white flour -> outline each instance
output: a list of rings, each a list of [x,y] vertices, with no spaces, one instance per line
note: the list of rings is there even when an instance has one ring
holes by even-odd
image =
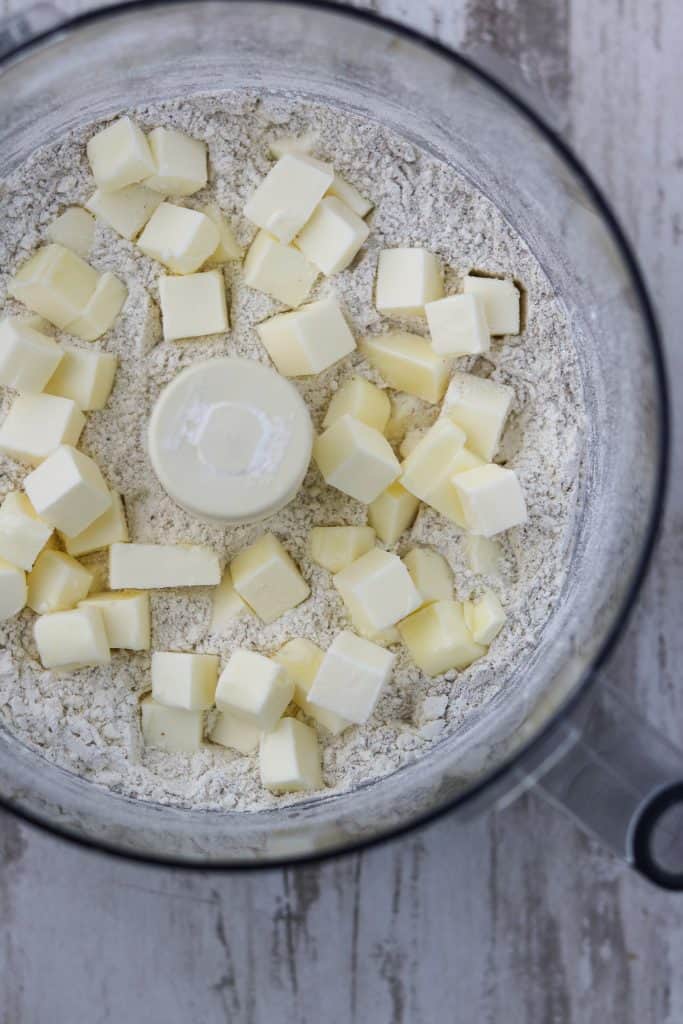
[[[351,268],[329,280],[320,279],[313,294],[338,293],[357,337],[387,326],[371,303],[377,251],[386,246],[421,245],[439,254],[447,268],[447,291],[457,290],[460,278],[472,268],[515,276],[527,289],[527,327],[522,336],[495,342],[486,359],[459,361],[459,366],[513,386],[517,397],[500,456],[517,470],[528,499],[529,523],[504,538],[505,570],[501,594],[509,620],[487,656],[464,672],[433,680],[424,679],[399,647],[395,677],[369,723],[333,739],[321,730],[326,785],[342,789],[394,770],[464,720],[502,687],[511,668],[531,650],[560,590],[566,568],[581,457],[583,414],[578,366],[565,318],[542,271],[524,244],[488,200],[452,170],[385,129],[332,110],[293,101],[226,95],[168,103],[134,113],[142,126],[173,125],[209,143],[211,182],[188,206],[214,200],[227,212],[243,244],[254,232],[242,216],[243,203],[269,169],[268,142],[281,135],[317,130],[316,151],[375,202],[370,239]],[[90,259],[99,270],[111,270],[128,283],[129,301],[114,328],[97,346],[119,355],[120,365],[107,409],[89,414],[80,446],[98,462],[112,487],[124,495],[132,539],[142,542],[198,542],[214,546],[225,562],[268,528],[282,538],[312,588],[313,598],[267,627],[253,617],[237,620],[226,637],[209,636],[210,591],[194,590],[163,592],[152,595],[154,649],[218,652],[224,662],[238,644],[271,654],[291,637],[308,636],[325,647],[348,621],[328,575],[307,558],[307,538],[311,526],[365,522],[365,508],[325,485],[313,467],[298,498],[266,524],[223,529],[193,520],[167,497],[153,475],[145,452],[146,425],[159,390],[192,362],[228,353],[268,362],[253,325],[281,308],[270,298],[244,286],[238,264],[227,264],[232,331],[216,340],[165,343],[161,340],[156,283],[162,268],[100,224]],[[150,656],[114,651],[111,667],[58,675],[41,670],[32,636],[33,614],[27,612],[0,627],[0,710],[7,727],[50,761],[108,787],[142,799],[204,807],[256,809],[279,802],[261,787],[256,760],[215,746],[189,757],[142,749],[138,723],[138,699],[150,686]],[[47,225],[66,205],[84,202],[93,189],[83,143],[92,132],[78,131],[33,157],[4,184],[0,198],[0,298],[10,276],[44,239]],[[461,534],[450,524],[424,507],[413,529],[397,546],[400,554],[417,541],[442,551],[455,571],[458,598],[466,598],[485,583],[467,570]],[[353,372],[381,382],[358,354],[299,386],[318,427],[332,392]],[[21,485],[26,470],[0,456],[0,494]],[[98,554],[83,560],[98,569],[100,590],[106,586],[106,559]],[[437,410],[419,403],[416,426],[430,422]],[[13,396],[5,393],[0,409],[4,416]],[[9,301],[6,312],[20,311]]]

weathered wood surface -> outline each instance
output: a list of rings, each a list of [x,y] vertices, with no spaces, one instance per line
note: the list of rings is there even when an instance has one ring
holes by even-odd
[[[4,1024],[98,1024],[105,1021],[200,1022],[415,1024],[488,1022],[492,1024],[679,1024],[683,1019],[683,900],[655,891],[532,796],[463,828],[446,819],[420,835],[349,859],[303,870],[222,878],[140,867],[106,859],[61,844],[6,817],[0,819],[0,1021]],[[679,338],[683,312],[683,137],[680,131],[681,52],[683,48],[683,8],[678,0],[361,0],[355,5],[372,7],[454,44],[484,42],[520,64],[553,109],[554,116],[610,196],[630,233],[651,284],[668,338],[673,383],[683,376],[683,351]],[[680,684],[683,539],[682,422],[678,415],[674,479],[665,529],[655,566],[629,630],[610,668],[610,675],[666,733],[683,743],[683,688]],[[23,9],[24,0],[0,0],[0,8]],[[95,4],[61,0],[66,11]]]

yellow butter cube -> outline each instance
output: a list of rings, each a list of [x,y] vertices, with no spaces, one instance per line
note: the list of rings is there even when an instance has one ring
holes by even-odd
[[[159,127],[152,130],[147,137],[154,163],[154,173],[143,181],[146,187],[165,195],[190,195],[204,187],[207,182],[207,150],[206,143],[173,129]]]
[[[324,657],[322,649],[311,641],[303,638],[297,638],[288,642],[272,657],[283,666],[294,684],[293,701],[308,715],[334,735],[339,735],[351,724],[346,719],[308,701],[308,694],[313,684]]]
[[[98,189],[85,204],[88,210],[127,240],[133,240],[142,230],[163,200],[163,196],[142,185],[132,185],[115,192],[104,192]]]
[[[87,154],[97,186],[104,191],[113,191],[141,181],[154,172],[154,162],[148,142],[142,130],[128,117],[122,117],[90,139],[87,145]]]
[[[382,376],[389,386],[416,396],[432,403],[440,402],[446,390],[449,374],[449,363],[434,352],[430,344],[423,338],[411,333],[397,331],[374,337],[367,337],[360,342],[359,347],[369,362]]]
[[[109,550],[109,581],[112,589],[160,589],[172,587],[214,586],[219,583],[221,575],[218,557],[210,548],[199,545],[175,545],[124,543],[113,543]]]
[[[47,233],[50,241],[60,244],[70,249],[83,258],[87,257],[92,246],[94,237],[95,221],[88,211],[79,207],[69,207],[48,226]]]
[[[333,181],[327,192],[328,195],[336,197],[344,202],[358,216],[362,218],[366,216],[373,207],[373,203],[362,196],[360,192],[340,175],[335,172]]]
[[[511,387],[467,373],[454,373],[444,399],[443,410],[444,414],[463,429],[467,436],[467,446],[476,454],[486,461],[491,461],[496,454],[514,396],[514,392]]]
[[[245,755],[254,752],[258,747],[261,736],[261,730],[239,719],[228,713],[217,712],[209,736],[211,741],[222,746],[236,750]]]
[[[207,262],[209,265],[222,264],[229,261],[243,259],[243,250],[237,241],[233,230],[226,217],[217,205],[209,204],[201,208],[203,213],[215,224],[219,232],[219,243]]]
[[[302,153],[288,153],[279,159],[244,207],[244,215],[260,228],[268,232],[283,244],[290,243],[307,222],[333,181],[334,174],[331,166]]]
[[[146,697],[140,702],[141,714],[141,729],[145,745],[161,749],[171,753],[194,753],[202,747],[204,723],[204,711],[188,711],[183,709],[169,707],[159,704],[151,695]]]
[[[419,499],[409,492],[398,482],[394,482],[371,503],[368,510],[368,519],[370,524],[384,543],[391,545],[396,543],[405,530],[411,526],[415,519],[419,506]]]
[[[17,614],[25,607],[27,599],[27,582],[25,572],[16,566],[0,558],[0,621],[6,620]]]
[[[334,196],[328,196],[319,203],[312,215],[296,238],[295,243],[311,263],[327,276],[340,272],[350,265],[369,234],[369,226],[354,211],[338,198]]]
[[[378,310],[387,316],[423,316],[426,303],[442,298],[443,294],[443,278],[441,264],[435,255],[421,248],[396,248],[382,250],[379,255],[376,288],[376,305]]]
[[[375,547],[376,533],[371,526],[333,526],[331,527],[313,527],[310,533],[310,547],[312,559],[319,565],[333,573],[338,572]]]
[[[10,316],[0,323],[0,385],[12,388],[21,393],[41,393],[62,358],[62,350],[52,338],[31,327],[27,322]]]
[[[56,612],[38,617],[34,626],[34,636],[40,659],[45,669],[57,668],[66,669],[110,664],[111,656],[102,615],[99,609],[91,607]]]
[[[211,256],[220,242],[219,230],[209,217],[198,211],[163,202],[154,212],[141,234],[137,244],[145,254],[163,264],[176,274],[191,274],[197,271]]]
[[[82,532],[73,537],[63,536],[63,540],[67,553],[75,557],[101,550],[117,542],[127,542],[129,537],[123,502],[120,495],[110,490],[111,503],[104,513]]]
[[[467,535],[464,538],[464,546],[467,559],[471,571],[478,574],[500,578],[501,549],[495,541],[481,536]]]
[[[12,491],[6,495],[0,507],[0,557],[21,569],[30,570],[39,554],[45,546],[53,533],[52,527],[37,515],[29,499],[18,491]]]
[[[414,584],[406,567],[398,556],[375,548],[335,575],[333,581],[352,617],[356,616],[367,622],[372,631],[382,631],[394,625],[420,607],[423,599]]]
[[[454,596],[454,588],[453,575],[449,565],[445,558],[437,552],[426,548],[414,548],[404,556],[403,560],[414,582],[422,597],[424,604],[442,600],[452,600]]]
[[[466,438],[464,432],[452,421],[442,418],[435,423],[419,441],[404,461],[401,478],[402,485],[418,498],[452,519],[461,514],[456,493],[452,483],[452,478],[457,469],[469,468],[471,459],[477,464],[477,457],[467,455],[464,447]]]
[[[75,537],[94,523],[111,505],[111,495],[99,469],[92,459],[68,445],[61,445],[36,469],[26,477],[24,484],[27,495],[36,511],[43,519],[68,537]]]
[[[270,623],[308,598],[310,590],[294,561],[279,540],[272,534],[266,534],[236,556],[230,566],[234,587],[244,600],[264,622]]]
[[[64,246],[53,243],[38,250],[30,260],[23,265],[8,285],[8,293],[37,314],[61,329],[67,329],[82,313],[94,293],[99,281],[99,274],[76,254]]]
[[[228,313],[224,278],[219,269],[177,277],[161,275],[159,279],[159,291],[162,316],[164,340],[169,341],[221,333],[229,329]]]
[[[152,679],[152,698],[165,706],[180,708],[190,711],[205,710],[213,706],[218,679],[219,659],[217,655],[155,651],[152,655],[151,675]]]
[[[32,395],[26,394],[16,398],[0,429],[0,450],[11,457],[32,466],[37,466],[61,445],[76,445],[86,422],[83,414],[72,400],[45,394]]]
[[[63,358],[44,389],[47,394],[70,399],[82,410],[98,410],[104,408],[111,392],[117,365],[117,358],[112,354],[88,351],[70,346],[62,346]]]
[[[79,607],[95,607],[102,613],[109,646],[113,649],[123,649],[136,651],[149,650],[151,643],[151,619],[149,595],[132,591],[124,591],[115,593],[104,592],[92,595],[80,602]]]
[[[476,294],[457,294],[425,304],[425,308],[431,339],[432,347],[439,355],[453,357],[482,354],[490,350],[490,335],[484,312],[483,302]]]
[[[495,336],[507,334],[520,334],[520,293],[513,281],[467,275],[464,279],[463,286],[465,295],[476,295],[482,302],[488,328],[491,334]]]
[[[102,335],[112,327],[126,300],[128,292],[126,286],[111,273],[105,272],[99,279],[95,290],[78,318],[70,323],[67,328],[69,332],[85,341],[94,341]]]
[[[357,376],[345,382],[334,395],[331,400],[323,422],[323,428],[329,427],[344,415],[350,415],[378,431],[384,432],[391,412],[391,403],[387,393],[363,377]]]
[[[275,793],[311,791],[323,788],[320,752],[317,737],[313,729],[293,718],[287,718],[279,722],[273,731],[263,736],[261,740],[259,760],[262,786]]]
[[[239,649],[234,651],[220,676],[215,695],[216,704],[219,710],[231,714],[264,732],[272,730],[285,711],[294,694],[294,685],[282,665],[253,651]]]
[[[472,533],[486,537],[490,537],[524,523],[527,517],[524,495],[518,479],[514,471],[493,464],[481,466],[453,476],[453,482],[461,504],[465,528]]]
[[[400,466],[389,444],[380,432],[349,415],[344,415],[318,437],[313,448],[314,458],[326,482],[359,501],[369,504],[399,476]]]
[[[355,350],[356,343],[337,300],[333,295],[308,304],[294,311],[277,315],[256,326],[259,336],[279,372],[288,378],[320,373]]]
[[[506,620],[506,615],[499,598],[493,590],[486,590],[482,596],[475,600],[464,602],[464,614],[466,623],[475,641],[486,646],[490,645],[502,628]]]
[[[318,270],[293,246],[283,244],[263,230],[256,235],[247,253],[244,264],[244,281],[251,287],[264,292],[286,305],[292,307],[298,307],[305,301],[318,274]]]
[[[214,592],[212,606],[212,614],[210,624],[210,632],[217,634],[224,633],[230,623],[237,619],[249,614],[249,608],[234,588],[229,566],[225,571],[222,579]]]
[[[309,701],[356,724],[363,724],[373,712],[382,693],[392,676],[395,655],[370,641],[346,630],[336,636],[325,655],[308,695]]]
[[[405,460],[414,450],[427,433],[427,429],[415,429],[407,432],[400,444],[399,449],[400,456]]]
[[[420,669],[430,676],[437,676],[451,670],[462,670],[487,653],[485,647],[475,642],[465,622],[462,605],[458,601],[446,600],[431,603],[400,623],[398,628],[412,658]]]
[[[75,608],[87,595],[93,580],[93,574],[87,570],[77,561],[67,554],[56,550],[44,549],[38,557],[33,568],[28,577],[28,593],[27,604],[36,613],[43,614]]]
[[[401,637],[396,626],[391,626],[381,630],[375,629],[367,617],[359,607],[354,607],[353,611],[347,607],[351,624],[355,632],[361,636],[382,647],[387,647],[401,642]]]

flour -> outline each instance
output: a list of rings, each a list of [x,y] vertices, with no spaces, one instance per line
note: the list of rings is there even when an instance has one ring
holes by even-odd
[[[242,244],[249,243],[254,231],[241,213],[245,201],[269,169],[268,143],[285,134],[316,133],[315,154],[328,160],[375,204],[368,242],[350,269],[317,284],[312,297],[336,292],[357,337],[387,327],[371,302],[379,248],[415,244],[438,254],[447,268],[446,292],[458,291],[460,279],[472,268],[512,276],[527,288],[526,328],[521,336],[495,342],[485,358],[458,360],[458,367],[513,386],[516,398],[499,457],[518,472],[528,501],[529,523],[503,537],[502,583],[495,581],[509,619],[487,656],[464,672],[424,679],[399,646],[395,676],[370,722],[335,739],[320,730],[326,785],[344,789],[392,771],[425,751],[503,688],[511,669],[530,653],[561,589],[568,561],[583,445],[583,411],[578,364],[565,317],[541,269],[524,244],[489,201],[454,171],[389,131],[346,114],[296,101],[241,94],[183,100],[133,112],[142,127],[174,126],[208,142],[211,168],[209,187],[186,202],[193,207],[216,201],[227,213]],[[157,310],[159,265],[99,223],[89,261],[125,280],[130,297],[115,326],[97,346],[120,357],[115,386],[106,410],[89,414],[80,447],[97,460],[112,487],[123,493],[132,539],[141,542],[202,542],[218,550],[224,563],[268,528],[281,538],[301,568],[314,597],[268,626],[249,616],[235,620],[226,636],[210,636],[211,592],[199,589],[152,594],[153,648],[219,653],[223,663],[237,645],[273,653],[290,637],[309,637],[325,648],[348,621],[328,573],[310,562],[306,543],[312,525],[364,524],[366,509],[326,485],[313,467],[298,498],[266,523],[225,529],[200,522],[176,506],[154,478],[145,450],[146,427],[159,390],[195,361],[228,354],[269,362],[253,326],[282,307],[244,285],[239,264],[226,265],[232,329],[228,336],[164,344]],[[142,748],[137,700],[150,686],[150,655],[114,651],[111,667],[60,675],[41,670],[32,635],[34,616],[28,611],[0,627],[0,712],[8,728],[52,762],[104,786],[140,799],[210,808],[259,809],[283,802],[261,788],[256,759],[213,746],[187,757]],[[83,146],[91,131],[78,130],[36,155],[5,182],[1,194],[0,297],[5,294],[8,278],[45,238],[47,225],[66,205],[83,203],[94,190]],[[395,548],[401,554],[418,542],[443,553],[454,570],[458,598],[478,593],[488,581],[469,572],[461,533],[434,512],[423,506],[414,527]],[[332,393],[353,373],[382,382],[357,353],[320,375],[297,383],[318,428]],[[0,494],[20,485],[27,470],[0,456]],[[414,400],[412,426],[427,427],[439,410]],[[106,587],[106,558],[96,554],[82,560],[97,573],[97,590]],[[4,416],[13,396],[3,395],[0,410]],[[8,300],[6,313],[21,311]],[[409,324],[424,335],[425,324]]]

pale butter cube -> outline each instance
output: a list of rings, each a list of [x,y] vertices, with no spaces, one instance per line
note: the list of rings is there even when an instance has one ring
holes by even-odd
[[[104,592],[92,595],[80,602],[79,607],[95,607],[102,613],[108,641],[110,648],[137,651],[149,650],[151,643],[151,619],[149,595],[137,593],[132,590],[114,593]]]
[[[114,275],[109,272],[105,272],[100,277],[94,292],[78,318],[67,325],[67,330],[84,341],[94,341],[105,333],[112,327],[126,300],[128,293],[126,286]]]
[[[219,659],[217,655],[188,653],[164,652],[153,652],[151,670],[152,686],[152,697],[159,703],[169,707],[181,708],[189,711],[206,710],[214,705],[218,679]]]
[[[441,467],[435,467],[435,475],[431,483],[427,485],[426,490],[429,496],[428,504],[442,515],[449,519],[464,530],[466,523],[459,495],[454,485],[455,475],[484,465],[484,461],[464,447],[449,461],[442,463]],[[427,465],[423,464],[421,470],[427,470]],[[410,455],[406,459],[406,466]],[[411,486],[414,491],[415,484]]]
[[[109,550],[109,580],[111,589],[155,589],[203,586],[214,586],[219,583],[221,575],[218,557],[210,548],[198,545],[177,545],[122,543],[113,543]]]
[[[497,543],[490,539],[481,536],[465,535],[464,540],[464,547],[469,566],[472,572],[497,578],[500,576],[501,551]]]
[[[12,491],[6,495],[0,507],[0,557],[23,570],[30,570],[39,554],[45,546],[53,533],[52,527],[41,519],[36,513],[27,497],[17,491]]]
[[[412,453],[427,433],[427,429],[415,429],[407,432],[400,444],[399,449],[400,456],[405,459]]]
[[[444,399],[443,410],[444,414],[463,429],[467,435],[467,444],[470,449],[486,461],[491,461],[496,453],[514,397],[514,392],[511,387],[467,373],[454,373]]]
[[[482,302],[487,324],[491,335],[520,334],[520,294],[519,290],[512,281],[474,276],[466,276],[463,285],[465,295],[476,295]]]
[[[490,335],[484,312],[483,302],[476,294],[457,294],[425,304],[425,310],[431,338],[432,348],[440,355],[453,357],[482,354],[490,350]]]
[[[220,241],[219,230],[209,217],[198,211],[163,202],[153,213],[138,240],[138,246],[145,254],[163,264],[175,273],[182,274],[192,274],[206,262],[216,249]]]
[[[294,694],[294,685],[283,667],[271,659],[252,651],[237,649],[231,656],[219,679],[215,695],[216,705],[220,711],[229,713],[264,732],[272,730],[285,711]]]
[[[37,314],[61,329],[66,329],[80,316],[94,293],[100,278],[99,274],[82,259],[64,246],[53,243],[40,248],[33,257],[23,265],[8,285],[8,293]]]
[[[36,613],[43,614],[75,608],[87,595],[93,580],[93,575],[71,556],[56,550],[44,549],[38,557],[33,568],[28,577],[28,593],[27,604]]]
[[[110,664],[111,657],[102,614],[97,608],[78,608],[68,611],[60,611],[40,616],[36,621],[34,627],[34,637],[41,662],[46,669],[58,668],[67,669]]]
[[[333,196],[328,196],[319,203],[309,220],[295,239],[295,244],[311,263],[327,276],[340,272],[350,265],[370,233],[366,222],[341,200]]]
[[[314,458],[326,482],[359,501],[369,504],[399,476],[400,466],[389,444],[380,432],[349,415],[344,415],[315,440],[313,452]]]
[[[351,615],[357,615],[368,623],[372,630],[381,631],[393,626],[419,608],[422,603],[422,597],[414,584],[406,567],[398,556],[375,548],[335,575],[333,581]]]
[[[177,277],[161,275],[159,279],[159,290],[164,340],[170,341],[222,333],[229,329],[229,323],[224,278],[219,269]]]
[[[27,583],[25,571],[0,558],[0,621],[6,620],[17,614],[25,607],[27,599]]]
[[[232,561],[230,567],[234,587],[251,609],[266,623],[272,622],[308,598],[310,589],[302,577],[296,564],[282,544],[273,534],[269,533],[263,536],[236,556]]]
[[[419,441],[403,463],[401,479],[402,485],[418,498],[450,518],[460,513],[456,492],[452,484],[452,478],[457,469],[469,468],[467,460],[463,466],[463,457],[466,435],[457,425],[448,419],[443,418],[438,420]]]
[[[419,499],[407,490],[398,482],[394,482],[371,503],[368,510],[368,521],[383,542],[390,545],[395,544],[406,529],[411,526],[415,519],[419,506]]]
[[[395,625],[382,630],[375,629],[372,624],[359,608],[354,608],[353,613],[347,608],[350,620],[354,630],[363,637],[382,647],[386,647],[395,644],[400,643],[401,637]]]
[[[158,748],[170,753],[194,753],[202,747],[204,723],[204,713],[200,711],[189,711],[177,708],[167,707],[156,702],[151,696],[147,696],[140,702],[141,716],[141,729],[144,741],[147,746]]]
[[[390,316],[424,316],[425,305],[443,297],[443,277],[440,261],[435,255],[421,248],[396,248],[382,250],[379,255],[377,275],[375,304],[379,311]]]
[[[333,573],[338,572],[375,547],[376,533],[371,526],[333,526],[331,527],[313,527],[310,533],[310,549],[312,559],[319,565]]]
[[[437,676],[451,670],[462,670],[487,653],[485,647],[475,642],[465,622],[462,605],[453,599],[431,603],[400,623],[398,628],[413,660],[420,669],[430,676]]]
[[[472,601],[465,601],[463,606],[465,621],[476,643],[489,646],[502,628],[506,620],[506,614],[498,597],[493,590],[488,590],[479,598]]]
[[[318,270],[293,246],[283,244],[264,231],[259,231],[248,250],[244,264],[244,281],[251,287],[264,292],[286,305],[292,307],[297,307],[303,303],[318,275]]]
[[[79,207],[70,207],[54,220],[47,229],[47,234],[50,241],[60,244],[70,249],[82,258],[87,257],[92,246],[95,228],[95,221],[88,211]]]
[[[147,137],[154,163],[154,173],[144,181],[145,186],[157,192],[167,195],[190,195],[204,187],[207,182],[207,148],[205,142],[193,138],[179,131],[162,127],[151,130]]]
[[[254,752],[258,747],[261,736],[261,730],[227,713],[217,712],[209,736],[211,741],[222,746],[236,750],[240,753],[246,755]]]
[[[62,346],[63,358],[44,389],[47,394],[70,399],[83,411],[98,410],[104,408],[111,392],[117,365],[117,358],[112,354],[88,351],[70,346]]]
[[[73,537],[62,536],[67,553],[75,557],[101,550],[117,542],[127,542],[129,537],[122,497],[117,493],[110,490],[111,503],[104,513],[99,516],[83,531]]]
[[[331,166],[302,153],[289,153],[279,159],[244,207],[244,215],[259,227],[268,232],[284,244],[290,243],[307,222],[333,182],[334,172]]]
[[[27,322],[11,316],[0,323],[0,385],[12,388],[21,393],[41,393],[62,358],[62,349],[52,338],[31,327]]]
[[[219,232],[219,244],[207,261],[209,265],[222,264],[229,261],[243,259],[243,249],[238,243],[231,225],[219,207],[214,204],[208,204],[200,210],[215,224]]]
[[[360,192],[340,175],[335,172],[332,184],[329,188],[327,194],[336,197],[342,201],[358,216],[363,218],[369,213],[373,206],[373,203],[362,196]]]
[[[294,136],[290,135],[278,137],[270,142],[268,147],[270,155],[278,159],[287,154],[297,153],[300,154],[307,154],[311,152],[318,138],[318,133],[314,131],[308,131],[299,136]]]
[[[357,376],[345,382],[333,396],[328,407],[323,423],[324,428],[329,427],[344,415],[350,415],[376,430],[384,432],[391,413],[391,403],[387,393],[364,378]]]
[[[355,350],[356,344],[337,300],[333,295],[301,307],[295,311],[279,314],[258,325],[256,329],[263,344],[278,371],[289,378],[320,373]]]
[[[424,604],[442,600],[452,600],[454,596],[454,586],[453,575],[449,565],[445,558],[437,552],[426,548],[414,548],[405,555],[403,559],[414,583],[421,595]]]
[[[122,117],[90,139],[87,145],[87,154],[97,186],[104,191],[111,192],[141,181],[155,172],[154,160],[147,140],[141,129],[128,117]]]
[[[24,482],[25,490],[36,511],[43,519],[68,537],[75,537],[84,531],[110,507],[112,498],[99,469],[92,459],[68,445],[61,445],[40,466],[27,476]]]
[[[45,394],[31,395],[25,394],[16,398],[0,429],[0,450],[11,457],[32,466],[37,466],[61,445],[76,445],[85,424],[84,415],[72,400]]]
[[[210,632],[217,634],[223,633],[234,620],[249,614],[249,608],[234,588],[229,566],[225,571],[222,579],[214,592],[212,606],[212,614],[210,624]]]
[[[324,653],[320,647],[311,641],[303,638],[296,638],[286,643],[273,658],[283,666],[294,684],[293,700],[307,715],[323,726],[334,735],[339,735],[351,724],[347,720],[336,714],[311,703],[307,698],[324,657]]]
[[[398,331],[363,339],[359,346],[365,357],[390,386],[433,403],[440,402],[446,390],[449,376],[449,363],[435,353],[429,343],[423,338],[410,333]]]
[[[392,676],[395,655],[376,644],[349,631],[343,631],[335,637],[325,656],[308,695],[309,701],[341,716],[352,723],[363,724],[373,712],[383,690]]]
[[[115,192],[104,192],[98,189],[86,203],[86,208],[125,239],[133,240],[142,230],[163,200],[160,194],[142,185],[132,185]]]
[[[461,504],[466,529],[474,534],[490,537],[524,523],[527,517],[524,495],[518,479],[514,471],[490,463],[453,476],[453,482]]]
[[[261,739],[259,760],[262,785],[274,793],[313,791],[323,788],[320,751],[316,734],[313,729],[293,718],[287,718],[282,720],[272,732],[265,735]]]

